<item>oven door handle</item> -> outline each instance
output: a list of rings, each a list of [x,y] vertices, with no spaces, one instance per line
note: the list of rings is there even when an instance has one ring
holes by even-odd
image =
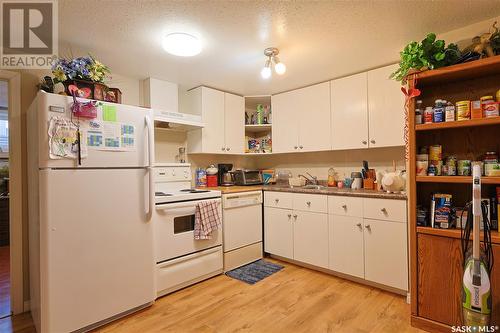
[[[179,203],[171,203],[156,205],[156,210],[170,210],[186,208],[191,208],[195,209],[197,204],[198,203],[204,201],[212,201],[212,200],[216,201],[220,203],[222,199],[218,198],[217,199],[201,200]]]

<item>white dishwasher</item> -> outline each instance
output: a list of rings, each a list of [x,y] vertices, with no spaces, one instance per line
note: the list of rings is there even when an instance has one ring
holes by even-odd
[[[222,194],[223,208],[223,241],[224,263],[224,272],[234,269],[259,259],[263,257],[262,228],[262,191],[251,191],[249,192],[243,192],[227,194]]]

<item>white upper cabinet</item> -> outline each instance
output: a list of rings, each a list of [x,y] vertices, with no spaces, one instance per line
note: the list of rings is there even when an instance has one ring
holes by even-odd
[[[319,151],[331,149],[330,106],[330,82],[327,82],[296,90],[298,96],[297,100],[299,127],[299,151]]]
[[[392,65],[368,71],[368,104],[369,126],[369,147],[383,147],[404,145],[404,96],[400,89],[401,86],[399,82],[388,78],[398,67],[398,65]]]
[[[234,95],[210,88],[204,87],[199,87],[189,91],[189,107],[193,113],[202,115],[202,120],[205,125],[202,129],[193,130],[188,132],[188,153],[243,153],[244,131],[244,101],[243,97]]]
[[[333,150],[368,148],[368,122],[367,99],[367,72],[331,81],[331,119],[332,141],[331,145]]]
[[[272,96],[273,128],[273,152],[283,153],[288,152],[311,151],[329,150],[331,133],[330,124],[330,91],[329,82],[327,82]]]
[[[244,137],[245,139],[244,114],[245,103],[243,97],[227,93],[224,93],[225,99],[225,147],[227,153],[244,153]]]
[[[271,96],[272,109],[272,119],[273,123],[272,128],[272,138],[273,152],[277,152],[281,153],[288,152],[296,152],[298,149],[298,123],[297,94],[293,91]]]

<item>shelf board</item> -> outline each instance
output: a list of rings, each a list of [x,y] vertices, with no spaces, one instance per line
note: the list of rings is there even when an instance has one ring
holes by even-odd
[[[271,130],[272,128],[272,124],[246,124],[245,126],[245,130],[251,132],[266,132]]]
[[[490,57],[455,65],[440,68],[432,70],[428,70],[411,74],[410,75],[416,75],[418,87],[428,85],[430,84],[443,83],[454,81],[471,79],[491,75],[500,74],[500,55]]]
[[[461,239],[461,229],[442,229],[427,227],[423,227],[417,226],[417,233],[434,235],[438,236]],[[491,234],[492,242],[498,244],[500,244],[500,233],[497,231],[492,231]],[[483,233],[481,230],[481,239],[483,239]]]
[[[423,124],[419,124],[415,125],[415,131],[422,131],[435,130],[457,128],[463,128],[470,127],[483,126],[500,125],[500,117],[493,117],[491,118],[485,118],[465,120],[461,121],[446,122]]]
[[[416,182],[435,183],[455,183],[472,184],[472,176],[416,176]],[[500,184],[500,177],[493,177],[481,176],[481,184]]]

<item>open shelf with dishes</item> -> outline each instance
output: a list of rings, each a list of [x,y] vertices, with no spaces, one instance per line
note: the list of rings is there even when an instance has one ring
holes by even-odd
[[[271,95],[258,95],[256,96],[245,96],[245,153],[255,155],[268,153],[272,153],[272,120],[271,99]]]
[[[473,160],[482,162],[483,175],[481,179],[482,187],[482,197],[489,208],[498,207],[497,202],[497,190],[500,186],[500,169],[498,165],[498,155],[500,151],[500,117],[482,111],[481,118],[416,124],[416,100],[411,100],[409,108],[409,174],[408,203],[410,228],[411,301],[412,325],[432,331],[449,331],[451,326],[462,324],[461,307],[460,303],[462,270],[461,231],[462,218],[461,212],[472,197],[472,180],[471,173]],[[457,102],[480,100],[484,96],[491,96],[495,100],[495,94],[500,88],[500,56],[415,74],[409,77],[410,88],[419,88],[422,94],[415,99],[422,100],[421,106],[433,106],[433,110],[441,106],[435,104],[435,100],[446,100],[457,109]],[[442,196],[451,199],[451,214],[455,209],[459,218],[450,218],[448,224],[433,223],[431,199]],[[491,275],[494,308],[500,308],[500,261],[497,261]],[[492,232],[494,255],[500,259],[500,233],[496,230]],[[500,322],[500,311],[492,316],[492,322]],[[491,101],[487,97],[483,101]]]

